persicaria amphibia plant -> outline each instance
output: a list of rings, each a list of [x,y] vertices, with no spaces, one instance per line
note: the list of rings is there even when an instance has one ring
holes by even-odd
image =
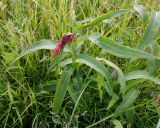
[[[62,49],[63,51],[64,46],[70,42],[71,42],[76,38],[75,34],[69,32],[69,33],[66,34],[62,37],[63,38],[58,41],[57,42],[56,46],[53,52],[53,57],[56,57],[59,53]]]

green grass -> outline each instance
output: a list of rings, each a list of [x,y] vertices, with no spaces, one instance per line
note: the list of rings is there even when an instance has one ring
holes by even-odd
[[[86,127],[109,128],[113,128],[116,124],[118,128],[124,127],[131,128],[160,128],[157,126],[160,115],[160,100],[155,98],[160,94],[160,70],[159,66],[160,48],[160,31],[157,29],[160,24],[158,20],[149,33],[148,24],[153,23],[151,19],[152,12],[156,12],[160,11],[160,4],[159,0],[138,0],[138,3],[144,6],[148,14],[147,20],[143,20],[139,13],[132,11],[111,19],[108,23],[102,23],[103,14],[116,10],[127,9],[133,9],[134,0],[82,0],[43,0],[2,0],[0,3],[0,79],[0,128],[26,128],[31,127],[35,128],[58,127],[63,127],[67,128],[72,127],[82,128]],[[77,34],[77,40],[71,43],[67,46],[71,49],[71,53],[65,52],[61,53],[56,59],[51,56],[52,49],[48,50],[39,50],[15,60],[20,54],[20,53],[33,44],[43,39],[49,40],[53,40],[53,46],[55,41],[59,40],[66,32],[72,32]],[[92,18],[99,17],[93,22],[88,22],[77,25],[77,21],[82,21],[88,17]],[[148,33],[149,41],[142,40],[144,33]],[[119,76],[111,77],[112,72],[116,70],[119,72]],[[98,33],[102,36],[98,38],[95,35],[92,39],[93,33]],[[95,42],[93,38],[97,38]],[[97,43],[98,40],[102,43]],[[140,42],[144,43],[141,46]],[[150,44],[148,47],[146,44]]]

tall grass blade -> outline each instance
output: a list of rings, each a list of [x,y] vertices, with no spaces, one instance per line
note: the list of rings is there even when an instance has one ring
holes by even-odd
[[[136,49],[131,48],[121,45],[120,45],[117,43],[106,37],[101,36],[97,34],[95,35],[96,34],[89,36],[89,40],[101,47],[103,49],[107,51],[107,52],[119,57],[126,58],[155,58],[160,59],[160,58],[153,56],[153,55],[146,52],[141,51]]]
[[[83,25],[84,26],[79,27],[79,29],[90,27],[94,26],[98,24],[104,20],[108,19],[112,19],[117,17],[123,14],[134,11],[130,9],[121,9],[123,10],[118,10],[107,12],[109,13],[102,14],[102,15],[97,17],[90,22]]]
[[[124,97],[123,100],[116,109],[115,113],[115,117],[116,117],[123,113],[124,112],[129,108],[127,107],[130,107],[138,96],[138,91],[137,90],[133,88],[134,89],[129,90]]]
[[[97,73],[97,82],[99,94],[100,101],[102,101],[103,97],[103,91],[104,81],[104,77],[101,75],[103,74]]]
[[[7,91],[9,99],[11,104],[13,104],[14,100],[12,93],[12,90],[9,83],[7,85]]]
[[[132,123],[134,121],[135,113],[135,109],[132,109],[130,110],[125,113],[125,118],[126,116],[127,123]],[[130,108],[134,108],[134,104],[133,103],[130,107]]]
[[[148,45],[152,43],[156,34],[159,32],[160,28],[160,19],[159,21],[160,17],[160,12],[153,12],[151,16],[151,18],[146,30],[139,44],[138,43],[138,48],[139,50],[143,50],[144,51]]]
[[[150,58],[152,59],[148,59],[148,63],[147,64],[148,70],[150,74],[154,74],[156,71],[158,67],[159,63],[159,61],[154,58]],[[157,42],[153,42],[150,46],[151,53],[154,55],[158,55],[158,47]]]
[[[80,94],[83,88],[84,84],[82,82],[81,78],[77,77],[78,78],[73,79],[73,84],[68,86],[67,90],[69,93],[74,103],[75,104],[76,104],[78,97]],[[85,106],[83,100],[80,100],[78,105]],[[81,99],[83,99],[82,97]]]
[[[54,99],[53,104],[53,110],[55,113],[59,113],[63,100],[66,93],[68,84],[69,84],[70,78],[73,72],[73,68],[68,68],[64,71],[63,71],[59,81],[57,85]]]
[[[15,109],[16,113],[18,117],[18,119],[21,125],[23,125],[22,120],[22,118],[17,108],[15,107],[12,108]]]
[[[80,93],[76,102],[73,110],[69,121],[68,128],[70,125],[72,120],[77,107],[82,96],[84,92],[88,86],[91,81],[90,79],[87,83],[86,82]]]
[[[130,80],[139,79],[144,79],[152,81],[156,84],[160,84],[160,79],[153,76],[148,72],[143,70],[139,70],[137,71],[133,71],[126,74],[125,73],[125,77],[126,81]]]

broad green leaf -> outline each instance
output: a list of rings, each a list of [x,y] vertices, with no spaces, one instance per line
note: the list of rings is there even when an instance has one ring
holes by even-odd
[[[108,91],[110,92],[108,93],[112,95],[113,93],[111,78],[111,76],[109,72],[105,67],[105,66],[98,61],[92,57],[84,54],[79,54],[76,58],[75,62],[88,65],[89,66],[101,74],[102,74],[103,77],[106,78],[107,82],[107,85],[105,86],[109,86],[106,88],[110,89]],[[60,63],[59,66],[63,67],[69,64],[73,63],[71,58],[68,59]]]
[[[150,21],[144,34],[139,44],[138,45],[138,49],[142,50],[144,51],[148,45],[152,43],[156,34],[159,32],[160,28],[160,19],[159,21],[160,17],[160,12],[156,12],[152,13],[152,17],[151,15]]]
[[[102,101],[103,95],[103,91],[104,81],[104,77],[99,73],[97,73],[97,82],[99,94],[100,101]]]
[[[56,45],[56,41],[50,40],[43,40],[39,41],[33,44],[26,49],[22,51],[20,55],[16,58],[16,60],[19,59],[29,53],[31,53],[41,49],[45,49],[54,50],[54,49]],[[70,49],[66,46],[65,45],[64,51],[66,52],[70,52]]]
[[[160,59],[159,57],[156,57],[151,54],[135,49],[131,48],[121,45],[120,45],[117,43],[106,37],[101,36],[98,34],[94,35],[96,34],[89,36],[89,40],[101,47],[103,49],[107,51],[107,52],[119,57],[128,58],[153,58]]]
[[[133,71],[126,74],[125,77],[126,81],[131,80],[137,79],[141,79],[142,78],[143,79],[150,80],[157,84],[160,84],[160,79],[153,76],[149,74],[149,72],[143,70],[139,70],[137,71]]]
[[[104,65],[103,65],[95,59],[92,57],[85,54],[79,54],[76,58],[75,62],[76,62],[80,63],[85,64],[96,70],[98,72],[102,74],[104,78],[105,77],[107,80],[109,77],[109,82],[111,78],[110,79],[110,74],[108,70],[106,69]],[[63,67],[69,64],[73,63],[71,58],[70,58],[66,60],[62,62],[61,62],[59,66]]]
[[[118,79],[121,86],[121,91],[124,96],[126,88],[126,83],[124,75],[121,69],[113,63],[111,61],[107,60],[104,58],[97,58],[97,60],[103,61],[108,65],[117,70],[118,74]]]
[[[115,128],[123,128],[123,127],[120,121],[116,119],[114,119],[110,121],[115,125]]]
[[[148,13],[144,7],[143,5],[138,5],[140,4],[136,3],[133,5],[134,10],[139,13],[140,16],[144,22],[146,22],[148,18]]]
[[[111,77],[109,72],[105,67],[105,66],[92,57],[89,56],[84,54],[81,54],[77,56],[76,61],[76,62],[85,64],[89,66],[98,72],[102,74],[105,79],[106,77],[107,83],[107,85],[111,87],[108,88],[112,89],[111,85],[112,87]],[[113,90],[109,90],[111,93],[112,95]]]
[[[130,9],[121,9],[123,10],[119,10],[111,11],[107,13],[100,15],[102,16],[97,17],[90,22],[84,25],[79,28],[80,29],[88,27],[91,27],[98,24],[104,20],[107,19],[112,19],[117,17],[123,14],[134,11]]]
[[[70,78],[73,72],[73,69],[71,68],[68,69],[68,68],[64,71],[63,71],[59,81],[57,85],[54,99],[53,104],[53,111],[56,113],[58,113],[61,107],[61,105],[63,101],[64,97],[66,93],[68,84],[69,84]]]
[[[134,89],[129,90],[124,97],[123,100],[117,108],[115,112],[115,117],[116,117],[120,115],[124,112],[128,110],[126,109],[130,109],[129,108],[133,103],[138,96],[138,91],[137,90],[133,88]]]

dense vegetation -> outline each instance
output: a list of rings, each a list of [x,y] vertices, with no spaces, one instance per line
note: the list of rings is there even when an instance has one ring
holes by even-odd
[[[0,3],[0,74],[0,127],[5,128],[31,127],[36,128],[45,128],[62,127],[67,128],[71,127],[82,128],[86,127],[109,128],[151,128],[160,127],[160,66],[160,11],[160,0],[139,0],[136,2],[133,0],[2,0]],[[62,38],[68,32],[75,33],[76,39],[65,46],[63,50],[55,58],[51,55],[56,46],[56,42]]]

